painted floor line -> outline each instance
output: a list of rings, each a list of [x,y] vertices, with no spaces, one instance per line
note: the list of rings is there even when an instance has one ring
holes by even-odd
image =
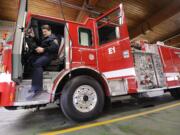
[[[154,113],[168,109],[173,108],[177,106],[180,106],[180,102],[178,103],[177,103],[170,105],[166,106],[151,110],[143,112],[137,113],[138,114],[133,114],[126,116],[121,117],[112,119],[111,120],[107,120],[103,121],[90,124],[79,126],[70,128],[64,129],[57,131],[48,132],[39,134],[40,135],[57,135],[71,132],[80,130],[94,127],[101,126],[108,124],[114,123],[116,122],[130,119],[142,116],[149,114]]]

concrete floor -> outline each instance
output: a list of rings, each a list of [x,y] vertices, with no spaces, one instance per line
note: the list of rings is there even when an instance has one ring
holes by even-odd
[[[131,135],[180,135],[180,106],[178,106],[173,108],[147,115],[127,120],[101,126],[81,130],[65,134],[72,135]],[[86,123],[76,123],[69,120],[65,118],[60,109],[53,105],[49,105],[49,106],[35,113],[33,109],[25,110],[10,111],[0,108],[0,135],[36,135],[43,132],[60,130],[66,128],[79,125],[88,124]],[[179,102],[178,100],[174,100],[170,95],[165,95],[165,96],[143,101],[143,103],[139,103],[133,99],[124,100],[123,102],[117,102],[112,104],[112,108],[109,109],[104,112],[101,117],[93,121],[89,122],[90,123],[107,120],[114,118],[121,117],[128,115],[146,111],[172,104]]]

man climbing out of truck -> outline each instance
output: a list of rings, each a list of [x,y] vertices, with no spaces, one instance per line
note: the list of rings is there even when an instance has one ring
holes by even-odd
[[[53,33],[52,35],[51,27],[48,25],[44,25],[40,28],[42,29],[43,38],[39,45],[35,48],[35,52],[36,52],[33,56],[31,60],[33,66],[32,77],[32,81],[31,88],[28,92],[32,94],[26,98],[30,100],[41,93],[43,89],[43,68],[49,64],[56,55],[57,57],[59,46],[57,38]]]

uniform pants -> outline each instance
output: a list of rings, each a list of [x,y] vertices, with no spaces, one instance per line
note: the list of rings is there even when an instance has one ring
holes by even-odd
[[[31,90],[33,90],[35,92],[39,90],[43,90],[43,68],[50,63],[50,62],[52,58],[50,56],[46,55],[41,55],[43,56],[36,57],[36,58],[33,63],[33,68],[32,81],[32,85]]]

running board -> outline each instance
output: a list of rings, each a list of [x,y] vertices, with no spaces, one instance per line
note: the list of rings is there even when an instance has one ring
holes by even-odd
[[[140,98],[145,97],[145,98],[148,97],[146,98],[150,97],[148,98],[156,97],[164,95],[164,91],[160,90],[158,91],[152,91],[140,93],[138,93],[138,95]]]
[[[21,84],[16,87],[16,96],[15,101],[13,106],[27,106],[42,105],[50,103],[50,99],[51,95],[50,93],[52,86],[52,80],[48,79],[44,79],[43,81],[44,83],[43,87],[44,90],[39,93],[34,97],[30,98],[32,94],[30,91],[29,93],[29,91],[31,87],[31,80],[23,80]]]
[[[25,96],[25,97],[18,98],[20,99],[18,100],[14,103],[14,106],[30,106],[39,105],[46,104],[50,103],[50,94],[45,91],[42,91],[42,92],[37,95],[37,96],[31,98],[33,99],[29,100],[29,98],[27,101],[27,96],[26,96],[23,94],[21,94]]]
[[[161,91],[162,89],[162,91],[167,89],[169,87],[161,87],[161,88],[147,89],[138,89],[138,93],[150,92],[157,91]]]
[[[40,101],[26,101],[18,102],[14,102],[14,105],[12,106],[18,106],[16,107],[21,106],[19,107],[28,106],[41,105],[49,104],[48,103],[50,102],[45,100],[43,101],[44,100]]]

